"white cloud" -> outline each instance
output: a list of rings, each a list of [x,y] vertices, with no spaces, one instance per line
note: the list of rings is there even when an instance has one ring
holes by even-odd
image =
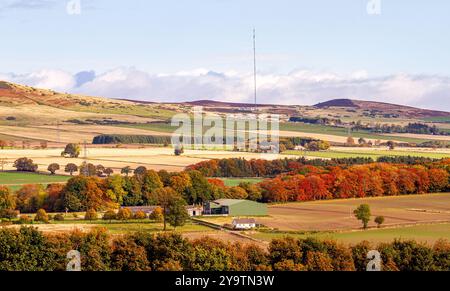
[[[182,71],[171,74],[152,74],[133,68],[117,68],[100,74],[89,72],[89,78],[80,83],[78,79],[79,74],[72,74],[58,70],[45,70],[23,75],[5,74],[0,77],[7,80],[28,85],[90,95],[141,100],[173,102],[206,99],[234,102],[253,102],[253,77],[252,73],[226,72],[215,72],[203,68],[189,71]],[[258,96],[260,103],[295,104],[313,104],[335,98],[347,98],[394,103],[450,111],[450,78],[441,76],[399,74],[381,77],[370,77],[367,71],[362,70],[347,74],[339,74],[332,72],[322,72],[303,70],[299,70],[286,74],[258,74]]]

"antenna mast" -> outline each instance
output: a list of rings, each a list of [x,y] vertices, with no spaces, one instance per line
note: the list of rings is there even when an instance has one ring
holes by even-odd
[[[253,45],[254,63],[254,94],[255,110],[257,110],[257,74],[256,57],[256,31],[254,27],[253,32]]]

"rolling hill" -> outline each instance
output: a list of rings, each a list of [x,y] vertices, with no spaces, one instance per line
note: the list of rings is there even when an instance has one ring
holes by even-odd
[[[345,99],[336,99],[320,103],[315,105],[316,108],[322,108],[338,107],[359,109],[369,111],[377,111],[384,114],[397,115],[404,116],[410,118],[421,118],[444,117],[449,117],[450,113],[442,111],[423,109],[407,106],[380,102],[368,101]]]

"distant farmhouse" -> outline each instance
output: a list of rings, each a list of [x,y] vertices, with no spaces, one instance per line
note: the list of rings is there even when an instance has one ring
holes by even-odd
[[[266,216],[268,212],[267,209],[267,205],[260,203],[248,200],[226,199],[221,199],[212,201],[205,203],[203,215],[218,215],[241,216]]]
[[[234,219],[232,223],[234,229],[239,230],[245,230],[252,229],[256,227],[256,220],[252,218],[242,218],[238,219]]]
[[[134,215],[137,212],[141,211],[145,213],[148,216],[153,213],[156,208],[158,208],[158,206],[134,206],[130,207],[121,207],[129,209]],[[203,207],[201,206],[186,206],[187,213],[188,213],[190,217],[202,216],[203,214]]]

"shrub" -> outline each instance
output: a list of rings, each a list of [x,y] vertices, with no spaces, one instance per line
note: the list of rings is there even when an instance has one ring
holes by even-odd
[[[144,213],[146,212],[141,211],[137,211],[133,216],[134,219],[144,219],[148,216]]]
[[[114,211],[110,210],[111,211],[107,211],[103,216],[102,219],[105,220],[111,221],[116,219],[117,217],[116,213]]]
[[[162,222],[163,220],[163,209],[161,207],[157,207],[149,216],[150,219],[153,220],[157,222]]]
[[[37,222],[41,222],[48,223],[49,221],[49,217],[47,213],[44,209],[39,209],[36,214],[35,218],[33,219]]]
[[[130,209],[126,208],[121,208],[118,212],[116,217],[118,221],[119,220],[127,220],[131,218],[132,217],[132,213],[131,213]]]
[[[93,220],[97,220],[98,218],[97,211],[96,213],[95,209],[88,209],[86,213],[84,219],[87,220],[91,221]]]
[[[64,221],[64,215],[59,213],[55,215],[54,218],[55,221]]]
[[[21,215],[19,219],[18,224],[32,224],[33,222],[33,220],[30,216],[26,215]]]

